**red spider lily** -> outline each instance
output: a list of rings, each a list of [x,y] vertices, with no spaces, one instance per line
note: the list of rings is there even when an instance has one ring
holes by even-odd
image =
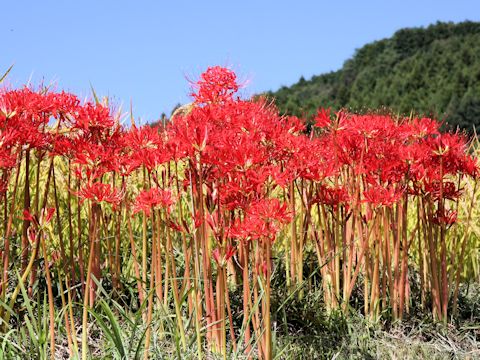
[[[319,109],[318,109],[317,113],[314,119],[315,123],[315,126],[321,128],[328,127],[331,123],[331,110],[330,108],[324,109],[326,108],[321,108]]]
[[[170,190],[165,190],[157,188],[153,188],[141,191],[137,197],[134,204],[133,209],[133,213],[144,212],[147,216],[151,216],[151,209],[155,208],[159,206],[165,208],[169,211],[174,202],[172,198],[172,194]]]
[[[70,114],[75,113],[78,106],[78,99],[74,95],[66,93],[55,93],[43,89],[38,91],[27,88],[17,90],[13,90],[0,92],[0,122],[0,126],[13,129],[19,132],[16,138],[16,143],[26,145],[30,148],[45,149],[49,147],[52,142],[53,135],[47,131],[47,127],[52,120],[56,120],[59,124],[65,121]]]
[[[435,180],[434,181],[425,183],[425,193],[432,195],[433,200],[445,199],[456,200],[461,196],[462,192],[459,188],[458,190],[455,183],[448,181],[443,182]]]
[[[435,137],[429,137],[428,144],[433,154],[440,157],[445,156],[452,153],[455,155],[460,154],[464,154],[465,150],[466,143],[464,138],[458,134],[445,133],[439,135]]]
[[[82,201],[88,199],[94,202],[99,203],[104,202],[116,205],[120,204],[124,196],[124,192],[112,187],[110,184],[106,184],[98,182],[88,184],[81,188],[79,192],[75,195],[79,196]]]
[[[102,132],[106,130],[110,130],[114,124],[114,120],[110,112],[110,109],[100,104],[93,104],[89,102],[79,108],[75,117],[73,125],[73,128],[90,132],[91,133]]]
[[[11,149],[1,148],[0,149],[0,169],[6,170],[11,169],[16,165],[17,158],[16,154],[13,153]]]
[[[123,150],[119,133],[113,133],[107,137],[101,142],[92,142],[84,137],[77,137],[72,143],[75,149],[72,163],[82,165],[87,180],[91,181],[100,177],[108,172],[117,171],[120,163],[117,161],[121,157]]]
[[[463,167],[465,163],[468,163],[468,157],[466,154],[466,139],[459,134],[443,133],[435,137],[430,137],[425,140],[425,149],[427,158],[425,159],[426,175],[432,179],[437,179],[440,175],[453,174],[466,170]]]
[[[223,67],[215,66],[214,67],[210,67],[201,75],[201,79],[196,83],[196,87],[198,87],[198,92],[192,94],[196,103],[202,104],[213,103],[219,103],[231,100],[234,93],[238,91],[238,85],[236,81],[236,74],[232,71]]]
[[[227,230],[227,237],[245,241],[249,240],[252,236],[251,229],[250,229],[246,220],[243,221],[237,218],[230,226]]]
[[[127,146],[134,151],[147,150],[157,150],[160,144],[164,144],[160,133],[159,132],[158,128],[151,127],[146,125],[139,128],[134,126],[127,132],[125,134],[124,140],[125,146]]]
[[[377,206],[383,206],[390,207],[399,201],[404,192],[392,186],[383,187],[379,185],[376,186],[371,186],[363,192],[364,201],[372,205]]]
[[[278,199],[272,198],[274,199],[263,199],[258,201],[251,205],[247,212],[243,221],[237,221],[229,230],[229,235],[236,238],[245,239],[249,238],[252,239],[266,238],[273,241],[280,230],[282,224],[285,224],[291,221],[291,215],[287,208],[287,203],[281,204]]]
[[[47,124],[52,116],[55,117],[60,113],[73,112],[78,104],[78,100],[75,95],[64,93],[55,93],[44,90],[36,91],[26,87],[22,89],[6,91],[0,94],[0,108],[10,121],[16,121],[21,120],[26,123],[25,125],[31,126],[37,128],[42,124]]]
[[[200,214],[199,213],[195,213],[193,216],[193,224],[196,229],[200,227],[204,222],[204,218],[200,216]]]
[[[440,225],[444,225],[448,227],[449,227],[456,223],[457,221],[457,212],[452,210],[445,210],[442,212],[439,208],[436,213],[433,216],[431,220],[434,224]]]
[[[213,236],[221,242],[223,241],[222,237],[221,236],[222,230],[223,232],[224,224],[223,217],[219,216],[219,212],[217,208],[212,215],[209,211],[205,215],[206,222],[209,226],[213,233]]]
[[[264,166],[268,160],[268,155],[262,148],[259,143],[255,141],[244,133],[230,134],[227,132],[224,136],[218,137],[215,146],[215,150],[211,150],[216,156],[212,157],[210,162],[218,166],[221,172],[237,171],[240,172],[250,169],[259,165]]]
[[[308,141],[305,139],[300,145],[297,153],[293,155],[291,159],[286,162],[285,167],[291,171],[295,169],[298,178],[319,182],[327,177],[332,176],[338,171],[339,165],[338,161],[336,161],[334,152],[330,150],[333,148],[330,143],[330,139],[322,138],[319,139],[315,138]]]
[[[42,209],[42,213],[41,218],[43,218],[44,222],[43,220],[42,223],[49,223],[51,220],[55,212],[55,208],[49,208],[45,209]]]
[[[478,159],[475,158],[471,156],[466,156],[463,160],[463,161],[460,167],[461,171],[465,174],[473,178],[478,178],[479,174],[479,168]]]
[[[12,127],[7,127],[4,129],[0,129],[0,149],[4,150],[5,149],[9,149],[13,147],[18,143],[18,139],[19,139],[21,135],[18,130]]]
[[[50,155],[54,156],[55,155],[59,155],[70,159],[74,158],[77,149],[75,148],[73,139],[68,136],[56,136],[53,140],[52,148],[50,152]]]
[[[35,220],[34,216],[32,215],[28,209],[24,209],[23,212],[23,218],[21,219],[29,221],[34,222]]]
[[[222,254],[222,250],[219,248],[214,249],[212,253],[212,255],[214,259],[219,266],[225,266],[229,259],[236,253],[236,249],[235,247],[231,245],[227,245],[226,249],[224,254]]]
[[[317,189],[317,193],[315,197],[312,201],[312,203],[319,203],[331,206],[336,206],[347,203],[350,199],[349,195],[345,188],[338,186],[337,188],[333,188],[322,185]]]
[[[35,226],[43,226],[49,223],[55,213],[55,208],[47,208],[41,210],[40,216],[37,220],[37,218],[35,215],[31,214],[29,210],[27,209],[23,210],[23,220],[27,220],[37,225]]]
[[[222,67],[211,67],[203,74],[195,85],[194,103],[188,105],[164,128],[138,127],[122,128],[108,106],[88,102],[82,105],[74,95],[28,89],[0,91],[0,200],[7,226],[22,199],[26,209],[39,207],[44,196],[67,205],[69,241],[75,241],[75,224],[81,225],[86,215],[91,217],[90,238],[114,235],[115,241],[99,247],[100,242],[92,242],[92,272],[98,279],[103,269],[112,269],[120,279],[121,269],[114,261],[122,254],[125,232],[123,215],[103,208],[101,218],[97,218],[97,206],[86,214],[61,192],[63,188],[84,184],[76,195],[81,199],[118,205],[125,195],[127,185],[135,187],[135,180],[143,178],[150,188],[139,192],[132,205],[133,214],[142,212],[150,218],[153,209],[165,208],[163,223],[145,219],[142,234],[146,244],[150,224],[154,234],[168,236],[152,238],[152,246],[142,246],[139,293],[148,294],[148,277],[165,300],[178,298],[161,293],[170,290],[178,296],[177,271],[200,270],[203,280],[195,278],[195,293],[184,306],[195,305],[200,310],[196,325],[199,330],[205,325],[207,342],[221,332],[227,278],[224,267],[236,252],[231,240],[241,240],[239,264],[244,270],[246,318],[254,315],[259,326],[252,323],[246,327],[265,338],[269,329],[269,284],[271,272],[271,243],[295,216],[289,237],[282,246],[290,246],[289,281],[301,283],[305,250],[313,245],[322,266],[322,279],[329,309],[341,303],[348,304],[348,287],[356,288],[355,278],[364,280],[370,295],[364,305],[377,304],[382,312],[378,293],[392,299],[393,317],[405,307],[395,297],[404,297],[409,267],[414,261],[408,249],[420,250],[417,238],[428,237],[432,245],[423,248],[430,258],[421,272],[427,287],[435,286],[433,279],[447,279],[440,272],[432,274],[435,263],[444,257],[443,266],[463,270],[449,246],[443,251],[440,246],[446,243],[445,230],[457,221],[457,214],[447,207],[463,209],[459,204],[450,205],[446,200],[457,201],[462,194],[461,183],[464,175],[478,177],[479,169],[475,158],[467,155],[467,140],[462,134],[441,134],[438,121],[426,118],[405,118],[376,114],[353,114],[342,111],[332,115],[331,109],[319,109],[313,119],[317,128],[306,136],[304,120],[291,116],[280,116],[277,108],[264,98],[243,100],[235,96],[239,88],[235,73]],[[38,215],[25,211],[22,217],[33,224],[22,233],[22,248],[28,248],[28,241],[40,240],[39,226],[53,220],[54,209],[45,209]],[[248,284],[252,275],[263,274],[265,282],[261,313],[249,315]],[[192,266],[177,267],[171,251],[180,241]],[[140,228],[127,217],[133,257],[137,259],[134,233]],[[181,201],[178,219],[170,215],[175,201]],[[413,209],[417,205],[418,228],[412,232]],[[180,288],[189,291],[191,272],[185,278]],[[170,238],[163,225],[183,234]],[[20,176],[13,182],[10,174],[23,174],[25,168],[32,177]],[[171,193],[171,185],[178,185],[178,200]],[[50,155],[51,172],[47,173],[46,154]],[[258,281],[250,283],[254,294],[258,293]],[[75,276],[77,267],[72,257],[70,269]],[[147,264],[149,257],[153,265],[150,274]],[[205,298],[205,314],[199,302]],[[429,221],[435,227],[434,231],[424,224]],[[79,226],[78,237],[85,234]],[[19,240],[10,234],[4,238]],[[61,172],[68,168],[68,178]],[[373,243],[367,239],[383,239]]]
[[[171,157],[171,153],[166,146],[166,133],[160,133],[158,128],[148,126],[144,126],[139,128],[135,126],[123,134],[123,138],[120,142],[124,155],[117,158],[119,163],[118,169],[125,169],[127,175],[136,168],[145,165],[147,169],[151,171],[158,165],[170,161]]]
[[[287,208],[287,204],[285,203],[282,204],[278,199],[274,198],[270,199],[264,199],[257,202],[253,204],[248,210],[249,215],[263,221],[268,222],[276,221],[280,223],[287,223],[291,220],[291,216]]]
[[[226,181],[227,181],[223,186],[223,190],[220,194],[220,201],[227,209],[232,210],[238,208],[243,209],[247,209],[251,203],[259,200],[264,192],[264,189],[271,174],[271,170],[265,167],[261,167],[254,169],[249,169],[243,172],[230,172]]]
[[[410,123],[406,123],[406,126],[410,127],[409,131],[409,135],[418,138],[423,138],[427,136],[434,135],[438,135],[440,127],[441,127],[441,123],[435,120],[428,118],[416,118]]]
[[[180,226],[179,224],[173,221],[169,220],[168,222],[167,220],[167,226],[173,230],[179,232],[185,232],[185,227]],[[187,233],[188,231],[188,225],[187,227]]]
[[[212,125],[207,123],[208,119],[203,116],[201,111],[196,111],[184,117],[179,116],[175,118],[175,122],[171,123],[169,127],[169,143],[174,143],[176,150],[175,152],[185,156],[194,157],[194,154],[204,152],[207,146],[207,142],[209,131],[208,127]],[[174,147],[169,144],[170,149]]]

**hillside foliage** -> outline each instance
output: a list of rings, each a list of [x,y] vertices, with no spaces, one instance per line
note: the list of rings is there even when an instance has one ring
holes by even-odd
[[[469,131],[480,130],[480,55],[480,23],[467,21],[460,23],[438,23],[425,28],[410,28],[399,30],[390,38],[381,40],[368,44],[357,50],[352,58],[346,61],[341,69],[306,80],[302,77],[297,83],[289,87],[284,86],[277,91],[268,93],[268,97],[274,97],[281,112],[291,115],[308,116],[314,114],[319,106],[330,107],[334,109],[346,108],[352,111],[361,112],[382,108],[395,113],[410,114],[414,108],[417,113],[442,119],[452,128],[460,128]]]

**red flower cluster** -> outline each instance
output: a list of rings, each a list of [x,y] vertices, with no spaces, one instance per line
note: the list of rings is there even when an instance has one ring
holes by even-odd
[[[114,205],[118,205],[122,201],[123,197],[123,193],[115,188],[113,188],[110,184],[106,184],[98,182],[92,184],[88,184],[79,191],[77,195],[83,200],[87,199],[97,203],[106,202]]]
[[[462,177],[478,177],[479,171],[477,160],[468,154],[466,137],[458,133],[441,133],[437,121],[425,118],[400,118],[389,115],[334,113],[329,109],[319,109],[313,120],[315,125],[308,134],[306,122],[294,116],[280,116],[275,106],[264,98],[244,100],[237,97],[239,86],[234,71],[216,66],[207,69],[194,86],[193,103],[184,107],[163,127],[122,127],[119,118],[107,104],[80,101],[75,95],[43,89],[0,90],[0,203],[5,211],[6,239],[12,236],[13,217],[19,201],[23,201],[24,216],[21,243],[22,263],[27,264],[28,241],[41,239],[43,225],[53,220],[53,202],[60,230],[63,218],[68,216],[69,254],[82,250],[82,216],[90,217],[91,252],[87,269],[99,280],[104,266],[114,271],[113,284],[120,284],[122,238],[128,232],[139,291],[152,306],[153,297],[147,295],[147,259],[151,259],[150,285],[157,281],[155,293],[162,303],[163,291],[178,291],[175,263],[175,248],[180,242],[184,253],[185,275],[181,287],[189,297],[188,306],[205,298],[205,311],[196,303],[197,321],[204,317],[207,342],[226,348],[226,337],[221,336],[221,328],[225,329],[225,290],[232,257],[243,270],[245,320],[253,314],[258,324],[246,325],[267,340],[271,327],[269,309],[272,245],[286,225],[293,221],[286,246],[289,273],[288,284],[303,284],[303,255],[308,247],[317,251],[327,308],[347,304],[359,273],[363,270],[366,305],[380,311],[380,296],[390,298],[394,316],[403,311],[410,258],[409,248],[416,252],[414,236],[425,237],[432,273],[420,272],[432,289],[432,299],[437,313],[443,312],[445,319],[448,302],[447,264],[462,270],[455,253],[447,254],[445,231],[457,221],[455,201],[460,198]],[[261,300],[261,317],[251,307],[250,278],[256,299],[259,289],[258,274],[266,294]],[[134,231],[142,231],[142,277],[136,260]],[[416,229],[410,234],[409,211],[412,203],[418,204]],[[139,212],[146,214],[141,228],[132,225],[130,216]],[[270,342],[256,339],[260,343],[259,356],[270,353]],[[194,264],[195,289],[187,287],[191,276],[189,262]],[[2,248],[0,256],[8,269],[9,253]],[[79,238],[74,242],[74,220],[75,211]],[[8,272],[4,272],[1,291],[6,291]],[[76,266],[72,255],[70,269],[75,276]],[[59,203],[67,203],[67,211],[59,211]],[[160,209],[159,216],[153,221],[152,210]],[[170,211],[177,200],[178,212]],[[61,257],[65,248],[60,236]],[[95,237],[107,240],[105,247]],[[254,342],[245,337],[247,348]],[[79,269],[82,280],[85,263]],[[86,199],[91,208],[84,212]],[[78,198],[78,203],[71,199],[71,193]],[[122,228],[126,216],[128,228]],[[428,279],[441,280],[440,285]],[[111,234],[115,239],[112,250]]]
[[[159,206],[165,208],[170,212],[170,206],[174,204],[174,200],[172,198],[172,194],[170,190],[164,190],[156,188],[152,188],[149,190],[145,190],[140,192],[135,201],[133,208],[133,213],[144,212],[149,217],[151,213],[151,210]]]
[[[217,103],[221,103],[232,100],[232,95],[238,91],[239,87],[236,81],[236,74],[232,71],[219,66],[209,67],[201,76],[201,79],[197,82],[196,87],[198,88],[198,92],[192,94],[196,103],[200,104]]]
[[[275,107],[264,100],[242,100],[234,97],[239,88],[234,71],[217,66],[207,69],[195,86],[194,103],[189,111],[179,115],[164,128],[140,127],[122,128],[110,109],[102,104],[89,102],[82,104],[76,96],[63,92],[58,93],[42,89],[37,91],[27,88],[16,90],[0,90],[0,168],[2,172],[0,194],[7,190],[10,173],[27,150],[32,149],[68,160],[82,185],[80,191],[70,190],[82,199],[119,204],[125,194],[105,182],[110,174],[123,179],[123,186],[132,172],[142,167],[157,183],[168,174],[157,171],[162,165],[176,162],[184,173],[177,180],[194,195],[205,191],[205,204],[209,213],[230,214],[230,218],[216,222],[229,227],[231,236],[242,238],[273,238],[280,226],[290,220],[286,205],[276,198],[280,189],[284,189],[296,179],[315,183],[307,200],[309,206],[316,203],[334,207],[344,204],[346,209],[359,204],[390,207],[406,196],[431,196],[434,200],[457,199],[461,192],[452,177],[467,175],[478,177],[478,164],[466,151],[466,138],[460,134],[441,133],[437,122],[427,118],[409,119],[375,114],[359,115],[342,112],[332,114],[330,109],[320,109],[316,115],[314,133],[306,136],[304,122],[296,117],[281,117]],[[138,194],[133,209],[149,213],[152,207],[160,206],[168,208],[173,203],[171,190],[152,189]],[[359,188],[351,184],[349,179],[360,179]],[[435,219],[446,219],[443,214]],[[176,183],[167,179],[166,184]]]

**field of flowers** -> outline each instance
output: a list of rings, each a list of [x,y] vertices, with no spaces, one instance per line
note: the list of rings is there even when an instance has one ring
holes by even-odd
[[[271,315],[272,275],[282,270],[287,292],[300,301],[312,291],[320,291],[326,315],[360,312],[370,321],[400,321],[409,314],[414,300],[440,324],[456,320],[460,285],[479,280],[478,176],[477,139],[460,133],[440,132],[440,123],[432,119],[370,113],[361,115],[320,109],[313,120],[282,116],[268,99],[239,99],[235,73],[223,67],[210,67],[193,86],[193,102],[177,110],[166,125],[137,127],[132,115],[129,127],[121,124],[122,116],[102,101],[81,102],[75,95],[42,88],[0,89],[0,207],[1,223],[0,332],[2,356],[14,358],[29,348],[39,358],[54,357],[63,345],[71,358],[93,358],[91,344],[99,331],[114,343],[116,358],[159,358],[149,350],[162,338],[173,342],[179,355],[193,348],[198,360],[210,356],[273,359],[275,325]],[[117,318],[124,315],[124,323],[141,328],[125,342]],[[413,299],[412,286],[419,286],[420,299]],[[24,331],[24,344],[10,340]],[[233,293],[240,297],[233,307]]]

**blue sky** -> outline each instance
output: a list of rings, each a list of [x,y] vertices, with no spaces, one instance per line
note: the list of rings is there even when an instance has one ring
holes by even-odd
[[[359,1],[249,1],[112,1],[108,0],[60,1],[16,1],[2,1],[0,29],[0,73],[15,64],[7,80],[10,86],[20,86],[31,79],[33,84],[54,82],[58,88],[74,92],[83,98],[90,95],[90,83],[99,95],[109,95],[127,111],[132,101],[135,116],[146,122],[159,118],[162,112],[169,114],[175,104],[188,102],[190,89],[187,79],[195,79],[209,65],[225,65],[234,69],[246,86],[242,91],[245,96],[294,83],[302,76],[307,77],[340,68],[345,60],[353,55],[355,49],[369,42],[391,36],[397,30],[403,27],[424,26],[440,21],[480,20],[480,2],[475,0]]]

